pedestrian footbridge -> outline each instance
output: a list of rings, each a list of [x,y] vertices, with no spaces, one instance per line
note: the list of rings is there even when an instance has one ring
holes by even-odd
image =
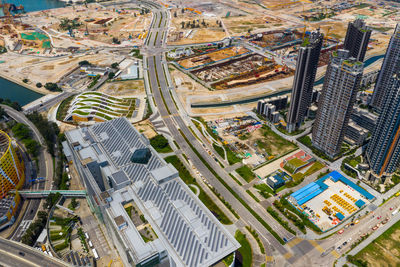
[[[23,191],[18,191],[18,192],[22,198],[30,199],[39,198],[47,198],[47,196],[51,193],[55,194],[59,193],[65,197],[85,198],[87,194],[87,190],[39,190],[35,191],[25,190],[21,190]],[[15,192],[15,190],[14,190],[10,192]]]

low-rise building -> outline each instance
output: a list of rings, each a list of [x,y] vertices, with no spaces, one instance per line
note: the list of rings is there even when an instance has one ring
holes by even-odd
[[[366,129],[372,133],[375,127],[378,117],[378,116],[366,110],[356,107],[354,107],[350,118],[353,121],[361,127]]]
[[[354,121],[350,120],[347,126],[347,129],[345,135],[346,141],[353,145],[362,145],[368,136],[368,130],[363,128],[355,123]]]
[[[167,164],[163,158],[151,147],[149,141],[132,126],[126,118],[120,118],[102,123],[98,123],[89,127],[79,128],[66,132],[67,141],[62,144],[69,160],[73,161],[88,193],[88,197],[98,216],[103,220],[125,266],[154,266],[158,264],[165,266],[211,266],[233,252],[241,246],[179,177],[179,173],[171,164]],[[144,231],[144,226],[148,231]]]
[[[107,74],[110,69],[107,67],[101,68],[103,67],[95,67],[87,65],[80,67],[80,71],[86,73],[88,76],[93,77],[98,75],[103,76]]]

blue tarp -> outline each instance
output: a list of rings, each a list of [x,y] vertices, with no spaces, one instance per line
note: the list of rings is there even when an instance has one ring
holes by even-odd
[[[335,182],[340,181],[348,185],[357,191],[362,195],[369,200],[371,200],[375,199],[375,196],[374,196],[365,190],[348,179],[346,178],[338,172],[337,171],[333,171],[322,178],[320,180],[324,181],[329,178],[330,178]]]
[[[366,203],[362,200],[360,199],[356,201],[355,204],[356,206],[360,208],[364,206],[365,204]]]
[[[339,211],[338,214],[337,212],[335,216],[341,221],[346,217],[341,213]]]
[[[316,184],[313,182],[303,187],[292,194],[291,196],[295,198],[296,200],[297,198],[297,197],[308,189],[315,186]]]
[[[302,200],[297,201],[298,205],[300,205],[300,206],[304,204],[305,203],[318,195],[324,191],[319,189],[317,190],[301,199]]]
[[[291,195],[296,201],[298,205],[302,205],[322,192],[327,188],[321,188],[317,183],[313,182],[300,189]]]

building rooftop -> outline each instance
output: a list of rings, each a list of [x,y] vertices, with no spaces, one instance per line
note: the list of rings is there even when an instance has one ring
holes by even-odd
[[[70,143],[76,145],[77,154],[81,155],[79,148],[85,151],[84,155],[95,161],[102,162],[105,157],[109,166],[99,167],[103,173],[107,170],[112,184],[125,184],[122,188],[115,186],[111,189],[106,185],[109,195],[109,206],[106,210],[114,222],[125,245],[131,252],[136,263],[145,260],[161,251],[166,250],[170,260],[178,266],[210,266],[234,251],[240,246],[234,238],[220,223],[179,177],[177,170],[171,165],[166,163],[150,145],[148,140],[143,136],[130,124],[126,118],[121,118],[110,121],[96,124],[87,128],[79,128],[66,133]],[[131,201],[138,207],[157,235],[157,239],[146,243],[125,210],[124,205]],[[151,155],[147,163],[135,163],[130,160],[136,150],[146,150],[147,148]],[[127,223],[122,229],[117,223],[123,220]],[[86,149],[97,145],[97,149]],[[129,183],[125,182],[129,179]]]

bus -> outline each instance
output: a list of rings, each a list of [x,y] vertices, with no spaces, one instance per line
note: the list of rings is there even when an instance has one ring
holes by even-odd
[[[93,248],[92,251],[95,259],[98,260],[99,258],[99,257],[95,248]]]
[[[91,241],[89,239],[88,243],[90,248],[93,248],[93,245]]]
[[[45,252],[46,250],[46,246],[44,244],[40,247],[42,247],[42,251]]]

